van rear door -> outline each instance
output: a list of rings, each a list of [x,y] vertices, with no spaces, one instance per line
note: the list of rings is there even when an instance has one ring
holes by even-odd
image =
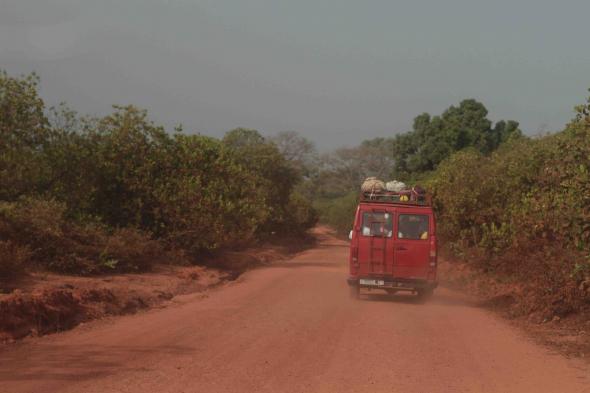
[[[359,274],[366,276],[377,275],[391,275],[393,272],[393,261],[394,255],[393,251],[394,237],[394,218],[393,211],[383,206],[363,206],[359,212],[359,217],[360,226],[357,239],[358,243],[358,252]]]
[[[400,278],[427,279],[429,269],[430,247],[430,238],[433,224],[430,212],[418,209],[399,208],[396,215],[395,226],[394,262],[393,275]]]

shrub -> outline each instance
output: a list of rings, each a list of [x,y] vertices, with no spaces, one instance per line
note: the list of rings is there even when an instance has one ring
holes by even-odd
[[[37,87],[39,78],[34,74],[25,77],[13,78],[8,76],[5,71],[0,71],[0,200],[13,200],[25,194],[37,191],[42,178],[46,175],[45,169],[41,164],[41,152],[49,137],[49,131],[48,122],[44,114],[45,107],[42,99],[38,96]]]
[[[315,206],[319,213],[321,222],[329,225],[336,230],[338,234],[343,236],[348,234],[353,225],[356,208],[358,204],[358,192],[350,192],[349,194],[339,197],[331,199],[324,199],[317,202]]]
[[[4,241],[0,240],[0,282],[11,279],[21,274],[30,257],[30,250],[25,246],[18,245],[10,241]]]
[[[494,272],[518,278],[544,304],[559,310],[575,310],[588,301],[589,293],[582,284],[588,281],[587,257],[590,252],[590,103],[578,108],[578,116],[560,133],[533,139],[519,138],[509,141],[488,157],[473,151],[463,151],[455,154],[441,164],[428,182],[434,193],[441,240],[457,253],[464,256],[477,255],[481,256],[471,260]]]
[[[288,215],[287,221],[292,224],[290,230],[293,234],[301,233],[314,226],[318,221],[318,214],[309,201],[299,193],[292,193],[286,208],[286,211]]]
[[[111,271],[142,271],[165,256],[163,248],[181,250],[181,255],[193,255],[227,246],[241,246],[266,237],[271,233],[301,233],[317,221],[309,200],[292,193],[302,176],[294,163],[287,160],[274,143],[253,130],[240,129],[229,132],[223,140],[196,135],[170,134],[148,119],[146,111],[131,106],[115,107],[113,113],[101,118],[82,118],[64,106],[47,110],[37,91],[37,76],[13,78],[2,72],[0,76],[0,163],[0,240],[11,242],[3,245],[7,255],[18,249],[29,250],[30,258],[21,258],[18,265],[37,265],[54,271],[77,274],[90,274]]]
[[[295,185],[301,180],[301,176],[295,167],[288,162],[273,142],[266,139],[256,130],[238,128],[227,133],[223,138],[222,142],[229,153],[234,159],[236,163],[255,175],[253,187],[257,189],[260,193],[259,203],[267,209],[268,213],[264,221],[257,230],[259,236],[265,236],[272,232],[290,232],[298,223],[290,220],[295,217],[289,213],[288,208]],[[300,203],[304,202],[300,198]]]
[[[267,220],[271,210],[265,202],[265,190],[258,187],[259,181],[257,175],[237,164],[232,154],[216,139],[200,136],[190,136],[178,135],[175,139],[173,172],[153,185],[157,201],[154,232],[172,244],[194,253],[213,250],[230,243],[239,244],[251,241],[260,227]]]
[[[107,237],[105,245],[99,256],[99,262],[101,270],[110,270],[130,272],[149,270],[154,264],[166,262],[166,254],[160,242],[151,239],[145,234],[134,229],[128,228],[117,229],[112,235]],[[183,261],[176,261],[180,263]]]
[[[146,235],[134,229],[121,229],[109,234],[105,227],[98,224],[86,223],[76,223],[65,216],[66,207],[57,201],[27,198],[16,202],[0,202],[0,236],[8,241],[11,247],[19,247],[28,253],[21,252],[20,265],[34,265],[58,272],[84,275],[114,271],[121,272],[148,270],[153,263],[162,260],[163,252],[158,243],[152,240]]]
[[[30,247],[32,259],[47,264],[51,263],[57,255],[71,248],[65,235],[66,230],[64,217],[65,205],[52,200],[46,200],[27,198],[15,202],[0,202],[0,237]]]

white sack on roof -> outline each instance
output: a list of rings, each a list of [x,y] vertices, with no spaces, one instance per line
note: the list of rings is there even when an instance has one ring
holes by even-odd
[[[385,186],[387,191],[394,192],[399,192],[407,188],[406,184],[400,181],[394,180],[392,181],[387,182]]]

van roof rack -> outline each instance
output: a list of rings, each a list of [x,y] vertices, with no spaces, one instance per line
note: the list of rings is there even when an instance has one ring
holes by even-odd
[[[385,190],[365,192],[361,192],[360,199],[361,202],[381,203],[391,203],[407,205],[424,206],[432,206],[432,200],[431,196],[423,192],[418,192],[413,189],[409,189],[398,192],[386,191]]]

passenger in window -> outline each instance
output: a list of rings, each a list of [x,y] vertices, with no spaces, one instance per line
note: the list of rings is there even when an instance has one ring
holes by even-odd
[[[363,216],[363,221],[362,232],[363,236],[379,236],[392,237],[392,231],[393,227],[392,218],[389,213],[365,213]]]
[[[424,240],[428,239],[428,218],[424,216],[416,215],[399,215],[398,232],[398,238],[403,239],[420,240]]]
[[[420,235],[420,239],[423,240],[427,240],[428,238],[428,221],[426,220],[421,220],[420,225],[420,231],[419,229]]]

